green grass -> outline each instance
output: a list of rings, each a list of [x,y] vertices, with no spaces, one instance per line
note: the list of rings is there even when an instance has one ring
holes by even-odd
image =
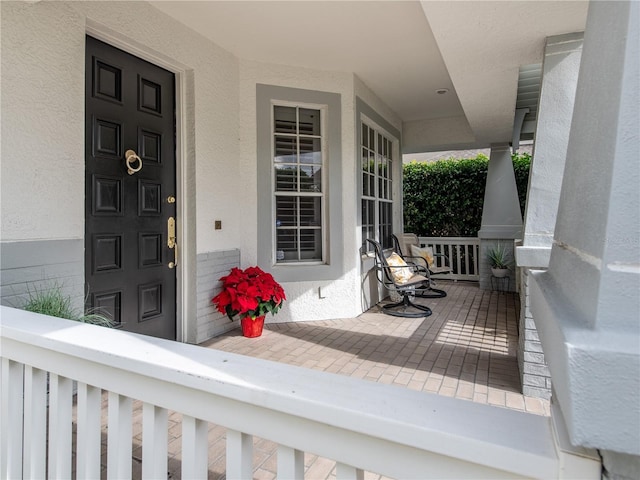
[[[48,290],[41,290],[29,291],[29,300],[23,305],[22,309],[32,312],[97,325],[109,327],[113,326],[113,321],[106,316],[94,312],[86,313],[79,312],[71,305],[71,297],[64,295],[60,286],[56,284]]]

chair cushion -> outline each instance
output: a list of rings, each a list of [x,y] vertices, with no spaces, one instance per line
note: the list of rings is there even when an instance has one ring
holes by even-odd
[[[389,269],[393,278],[396,283],[401,284],[406,284],[414,275],[411,268],[410,269],[406,263],[397,253],[393,252],[386,259],[387,263],[391,268]]]
[[[427,263],[429,269],[433,269],[432,268],[434,264],[433,250],[429,247],[420,247],[416,245],[410,245],[411,251],[411,255],[414,257],[420,257],[424,259]]]

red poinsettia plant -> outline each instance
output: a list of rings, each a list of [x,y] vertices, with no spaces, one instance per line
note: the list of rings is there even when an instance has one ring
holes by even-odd
[[[249,317],[254,320],[258,317],[263,316],[267,313],[275,314],[281,308],[286,297],[283,288],[276,282],[271,274],[265,272],[255,265],[244,270],[234,267],[227,276],[221,277],[222,291],[212,299],[218,311],[226,314],[232,321],[234,316]]]

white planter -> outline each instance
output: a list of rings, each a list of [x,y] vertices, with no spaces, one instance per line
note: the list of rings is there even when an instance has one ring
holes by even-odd
[[[492,267],[491,269],[492,273],[493,276],[497,278],[502,278],[508,275],[509,269],[505,268],[496,268]]]

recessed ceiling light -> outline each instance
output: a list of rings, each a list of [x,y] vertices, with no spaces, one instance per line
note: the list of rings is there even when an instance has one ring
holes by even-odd
[[[441,95],[449,92],[449,89],[447,88],[441,88],[436,90],[436,93]]]

